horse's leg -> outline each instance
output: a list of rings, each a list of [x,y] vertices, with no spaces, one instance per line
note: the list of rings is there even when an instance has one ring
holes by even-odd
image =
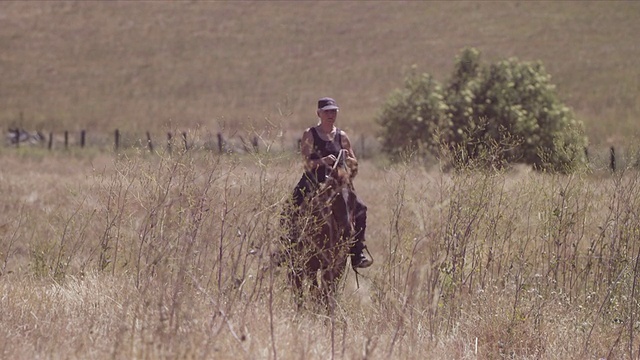
[[[319,254],[316,253],[309,259],[307,271],[307,278],[311,280],[310,282],[309,289],[311,299],[316,302],[321,298],[322,293],[321,289],[322,283],[318,278],[318,272],[320,269],[320,263]]]
[[[302,285],[303,275],[301,270],[297,269],[292,269],[289,273],[289,279],[292,286],[294,300],[299,311],[302,307],[303,303],[303,290]]]
[[[324,306],[327,311],[332,314],[335,308],[337,287],[336,284],[337,280],[334,276],[332,269],[324,269],[322,270],[320,294],[319,298],[322,302]]]
[[[312,279],[312,281],[310,285],[310,289],[311,298],[317,301],[317,299],[321,299],[322,294],[321,287],[321,283],[318,282],[318,275],[316,271],[315,273],[309,274]]]
[[[346,253],[344,251],[338,251],[334,253],[334,261],[331,266],[323,271],[323,279],[324,300],[328,310],[332,313],[335,309],[337,302],[338,285],[344,273],[346,267],[347,257]]]

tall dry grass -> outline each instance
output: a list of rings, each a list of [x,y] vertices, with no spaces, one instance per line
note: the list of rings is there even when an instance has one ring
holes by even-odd
[[[220,156],[207,151],[148,154],[133,151],[119,155],[67,153],[44,156],[36,150],[22,149],[0,155],[1,172],[0,253],[0,349],[3,358],[318,358],[377,359],[381,358],[532,359],[636,358],[640,352],[638,334],[639,221],[637,211],[640,192],[638,173],[631,169],[611,175],[598,171],[567,176],[536,173],[524,170],[444,172],[412,162],[387,164],[364,161],[355,184],[358,192],[369,207],[368,243],[377,263],[363,272],[358,289],[352,272],[342,281],[338,311],[332,316],[311,306],[297,312],[282,269],[265,266],[282,230],[277,226],[281,206],[298,177],[296,156],[281,153]]]

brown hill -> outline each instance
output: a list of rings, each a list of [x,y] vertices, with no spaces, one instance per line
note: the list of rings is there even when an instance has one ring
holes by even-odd
[[[587,125],[588,134],[594,143],[635,134],[640,113],[640,67],[637,60],[640,56],[640,2],[235,2],[3,2],[0,9],[0,122],[6,126],[16,125],[52,131],[88,129],[92,131],[111,131],[115,127],[134,130],[159,130],[166,125],[191,128],[200,125],[211,130],[269,124],[296,132],[314,122],[314,101],[321,96],[335,96],[342,107],[340,125],[358,133],[375,134],[374,117],[391,90],[402,86],[404,75],[412,65],[444,82],[452,69],[454,58],[464,46],[480,48],[486,62],[514,56],[524,61],[542,60],[564,100]]]

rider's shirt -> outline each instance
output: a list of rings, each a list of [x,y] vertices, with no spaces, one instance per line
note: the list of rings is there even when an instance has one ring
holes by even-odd
[[[341,130],[336,127],[336,134],[331,142],[321,139],[316,128],[312,126],[311,131],[313,138],[313,151],[308,159],[315,160],[331,155],[338,157],[339,153],[342,148],[341,135]],[[331,167],[324,165],[320,165],[316,169],[305,172],[308,178],[317,183],[321,183],[325,181]]]

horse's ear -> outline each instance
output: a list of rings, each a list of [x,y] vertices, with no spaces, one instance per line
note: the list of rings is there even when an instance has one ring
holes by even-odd
[[[336,177],[339,183],[341,184],[345,184],[349,182],[350,182],[351,178],[350,172],[348,168],[339,168],[335,170],[337,170]]]
[[[358,161],[352,158],[347,158],[346,161],[347,168],[349,169],[349,176],[352,181],[356,176],[358,172]]]

